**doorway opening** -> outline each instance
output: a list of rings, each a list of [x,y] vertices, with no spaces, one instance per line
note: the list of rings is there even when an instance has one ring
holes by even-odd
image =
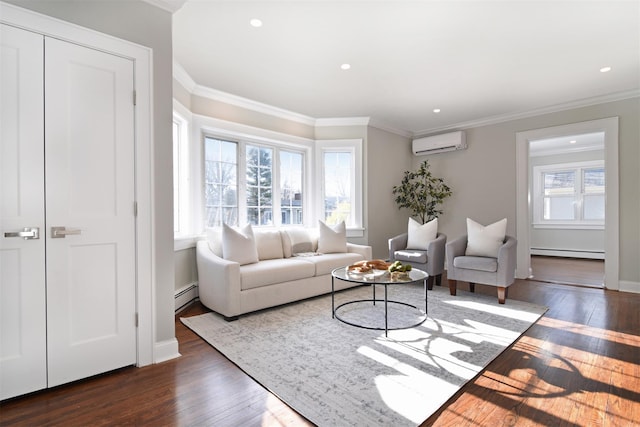
[[[553,256],[559,255],[563,258],[572,258],[577,256],[586,256],[590,258],[600,258],[604,260],[604,286],[608,289],[619,289],[618,270],[619,266],[618,251],[619,234],[618,213],[619,198],[618,189],[618,117],[609,118],[516,133],[517,167],[517,226],[518,254],[516,277],[524,279],[535,276],[532,266],[532,255]],[[540,236],[534,236],[532,232],[536,220],[544,222],[544,218],[536,217],[539,213],[534,212],[533,201],[534,197],[532,184],[534,179],[531,152],[535,147],[535,141],[548,140],[563,140],[572,141],[576,135],[598,134],[603,136],[603,155],[604,161],[601,176],[606,184],[606,193],[599,202],[603,209],[603,223],[599,227],[602,231],[603,249],[594,252],[603,252],[595,256],[587,255],[592,249],[568,246],[560,249],[570,249],[569,251],[549,252],[545,253],[544,249],[555,249],[540,247],[531,243]],[[552,215],[560,216],[561,220],[566,218],[570,209],[578,210],[576,203],[589,204],[595,200],[572,201],[559,199],[554,201],[546,200],[548,210],[554,202],[556,209]],[[574,225],[577,227],[598,229],[592,220],[593,212],[582,217],[582,223]],[[569,272],[577,268],[565,263],[561,269]],[[591,167],[590,160],[583,159],[587,168]],[[549,233],[554,235],[559,232],[551,227]]]
[[[530,235],[531,273],[532,279],[555,283],[603,287],[604,283],[606,174],[604,154],[604,131],[585,134],[560,136],[529,141],[529,187],[531,216]]]

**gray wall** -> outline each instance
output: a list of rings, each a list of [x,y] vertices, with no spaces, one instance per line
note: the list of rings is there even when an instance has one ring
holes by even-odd
[[[153,49],[153,130],[154,134],[153,149],[153,162],[155,197],[154,228],[154,255],[155,275],[156,342],[171,340],[175,338],[174,311],[173,305],[174,285],[173,221],[172,168],[172,21],[170,13],[139,0],[119,1],[97,0],[84,2],[63,0],[51,1],[7,0],[6,2],[50,16],[145,46]]]

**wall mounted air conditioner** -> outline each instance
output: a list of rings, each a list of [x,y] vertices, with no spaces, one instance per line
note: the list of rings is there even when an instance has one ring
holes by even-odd
[[[415,139],[414,138],[412,145],[414,155],[426,155],[451,151],[465,149],[467,148],[465,135],[464,131],[459,131]]]

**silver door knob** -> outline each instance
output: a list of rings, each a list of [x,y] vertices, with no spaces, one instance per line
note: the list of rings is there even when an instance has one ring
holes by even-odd
[[[5,238],[14,237],[23,238],[24,240],[39,239],[39,227],[24,227],[21,231],[9,232],[5,232],[4,235]]]
[[[68,235],[80,235],[83,231],[79,229],[66,229],[66,227],[62,226],[58,226],[56,227],[51,227],[51,238],[65,238],[67,234]]]

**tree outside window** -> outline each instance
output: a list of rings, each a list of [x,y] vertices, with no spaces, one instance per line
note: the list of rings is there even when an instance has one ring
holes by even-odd
[[[247,221],[253,225],[273,225],[273,149],[271,148],[247,145],[246,150],[246,187]]]

